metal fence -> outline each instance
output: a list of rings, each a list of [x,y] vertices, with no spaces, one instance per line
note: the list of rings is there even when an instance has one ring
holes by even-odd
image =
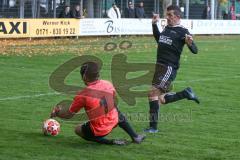
[[[69,5],[72,9],[76,4],[80,4],[82,13],[85,17],[90,18],[101,18],[106,17],[107,11],[111,6],[114,1],[120,9],[122,16],[127,5],[130,0],[0,0],[0,18],[57,18],[62,11],[64,10],[64,6]],[[180,6],[183,13],[183,18],[190,19],[238,19],[240,16],[240,0],[143,0],[144,6],[145,11],[148,18],[151,18],[153,12],[160,13],[161,17],[164,17],[164,10],[168,4],[175,4]],[[136,8],[141,0],[131,0],[135,5]]]

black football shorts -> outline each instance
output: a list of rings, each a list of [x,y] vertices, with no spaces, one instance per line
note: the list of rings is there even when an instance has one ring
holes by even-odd
[[[157,63],[155,67],[155,71],[154,76],[152,81],[152,85],[158,89],[162,92],[164,93],[169,92],[172,88],[172,83],[176,77],[177,72],[176,68],[175,70],[172,66],[164,65],[166,64]]]
[[[89,121],[85,123],[82,125],[82,131],[84,135],[84,137],[82,137],[86,140],[91,141],[97,141],[99,137],[100,138],[105,136],[95,136],[90,126],[90,122]]]

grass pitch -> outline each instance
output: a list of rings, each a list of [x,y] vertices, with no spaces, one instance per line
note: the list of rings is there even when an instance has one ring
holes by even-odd
[[[85,141],[74,134],[74,126],[79,123],[76,117],[73,121],[65,121],[57,119],[61,124],[61,133],[56,137],[47,137],[42,135],[41,128],[42,122],[48,117],[52,107],[62,99],[71,99],[74,95],[57,94],[49,85],[48,81],[52,72],[60,65],[74,57],[84,55],[93,55],[103,60],[102,78],[111,80],[111,65],[113,56],[120,53],[126,54],[130,63],[154,63],[156,58],[156,45],[153,37],[140,37],[104,38],[74,39],[20,40],[1,40],[0,55],[0,106],[1,110],[0,123],[0,160],[17,160],[21,159],[28,160],[48,160],[103,159],[140,159],[144,160],[153,159],[197,159],[206,160],[239,159],[240,135],[239,123],[240,119],[240,98],[239,94],[240,86],[240,66],[239,44],[240,36],[220,36],[194,37],[199,49],[199,55],[192,55],[185,46],[181,61],[181,66],[175,84],[174,91],[178,91],[188,86],[192,87],[201,100],[200,106],[190,101],[184,100],[161,107],[161,116],[159,124],[159,134],[147,134],[146,141],[139,145],[133,144],[123,147],[102,145]],[[147,98],[138,98],[136,106],[128,106],[120,97],[120,110],[128,115],[130,122],[137,132],[141,132],[147,125],[148,102]],[[104,51],[104,45],[108,42],[114,42],[118,45],[122,40],[128,40],[132,42],[132,47],[126,50],[117,48],[110,52]],[[66,78],[66,84],[78,86],[83,86],[77,68]],[[130,138],[121,129],[117,128],[107,137],[112,138]]]

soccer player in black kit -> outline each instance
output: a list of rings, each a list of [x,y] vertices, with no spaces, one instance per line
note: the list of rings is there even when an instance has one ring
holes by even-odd
[[[152,133],[158,133],[157,125],[158,121],[159,108],[160,104],[165,104],[177,101],[183,99],[193,100],[197,103],[200,103],[197,97],[190,87],[188,87],[180,92],[174,93],[169,93],[171,86],[172,80],[173,82],[175,78],[179,67],[180,56],[183,48],[185,44],[187,45],[190,50],[193,54],[197,54],[198,50],[194,42],[192,37],[187,29],[180,25],[181,11],[178,6],[171,5],[167,8],[166,17],[167,21],[167,25],[161,33],[160,33],[156,23],[157,23],[159,19],[159,15],[155,14],[153,16],[152,22],[153,34],[155,39],[158,44],[157,55],[157,60],[155,70],[155,72],[152,83],[152,88],[148,96],[149,100],[150,112],[150,127],[144,130],[145,132]]]

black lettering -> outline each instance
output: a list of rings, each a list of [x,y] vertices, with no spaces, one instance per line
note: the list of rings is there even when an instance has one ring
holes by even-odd
[[[4,22],[0,22],[0,32],[4,32],[2,33],[7,34],[7,32]]]
[[[12,27],[12,28],[9,33],[10,34],[12,34],[15,30],[17,34],[20,34],[20,32],[18,28],[18,27],[20,24],[20,22],[18,22],[15,24],[12,22],[10,22],[10,24]]]
[[[27,32],[27,22],[23,22],[23,33],[26,34]]]
[[[102,97],[100,100],[100,106],[104,108],[104,111],[106,115],[108,112],[108,106],[107,101],[105,97]]]
[[[113,25],[113,21],[111,20],[109,20],[104,23],[107,24],[108,24],[107,29],[107,33],[111,33],[114,29]]]

